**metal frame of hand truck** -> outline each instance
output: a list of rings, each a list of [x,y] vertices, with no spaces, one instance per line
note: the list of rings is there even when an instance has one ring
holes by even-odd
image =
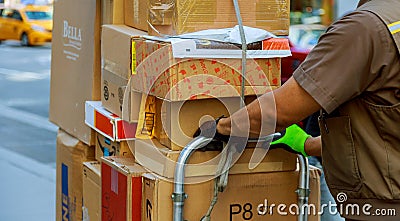
[[[184,191],[185,168],[188,161],[190,157],[196,150],[201,148],[207,145],[213,138],[208,138],[200,136],[191,141],[182,151],[179,156],[175,170],[174,187],[174,191],[172,195],[173,207],[173,221],[184,221],[183,217],[183,213],[184,201],[187,197]],[[310,191],[309,184],[309,168],[308,159],[302,155],[298,153],[299,169],[299,183],[298,188],[296,191],[298,195],[298,205],[300,209],[300,213],[298,217],[298,221],[308,221],[308,215],[306,214],[306,210],[302,209],[304,205],[307,205]]]

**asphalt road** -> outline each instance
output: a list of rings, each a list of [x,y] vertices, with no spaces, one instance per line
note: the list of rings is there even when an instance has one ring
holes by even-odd
[[[0,45],[0,189],[2,190],[0,200],[0,220],[12,220],[55,221],[56,157],[56,141],[57,127],[48,121],[48,116],[50,81],[51,45],[36,47],[21,47],[18,42],[7,41]]]
[[[0,144],[0,148],[4,148],[45,164],[55,166],[55,161],[56,137],[57,127],[48,122],[49,93],[50,81],[51,45],[32,47],[21,47],[18,42],[3,42],[0,46]]]

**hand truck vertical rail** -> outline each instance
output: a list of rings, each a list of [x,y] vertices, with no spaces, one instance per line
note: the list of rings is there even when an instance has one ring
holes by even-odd
[[[190,157],[196,150],[205,146],[213,139],[200,136],[191,141],[182,151],[179,156],[175,170],[174,183],[174,192],[172,196],[173,204],[173,221],[183,221],[183,213],[184,201],[187,197],[184,191],[184,186],[185,170],[186,164]]]
[[[183,217],[184,213],[183,214],[184,201],[187,197],[184,191],[185,168],[188,161],[190,157],[196,150],[201,148],[207,145],[213,138],[208,138],[200,136],[191,141],[182,151],[179,156],[175,170],[174,183],[174,191],[172,195],[173,207],[173,221],[184,221]],[[298,153],[299,169],[299,185],[296,191],[298,195],[298,205],[300,213],[298,217],[298,221],[307,221],[308,219],[307,209],[310,190],[309,185],[309,168],[308,159],[302,155]]]

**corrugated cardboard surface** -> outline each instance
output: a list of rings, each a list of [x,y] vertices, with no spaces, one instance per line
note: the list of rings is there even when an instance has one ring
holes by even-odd
[[[102,44],[101,48],[102,52],[102,68],[120,76],[126,79],[129,79],[134,70],[132,70],[132,65],[136,65],[136,61],[134,45],[132,45],[132,38],[141,36],[147,33],[124,25],[104,25],[102,28]]]
[[[96,161],[89,162],[84,162],[83,175],[83,221],[97,220],[101,220],[101,166],[100,162]]]
[[[122,117],[122,111],[124,100],[124,96],[128,82],[128,80],[120,76],[106,70],[102,69],[101,93],[102,95],[101,100],[102,106],[109,111],[117,115]],[[128,98],[125,102],[131,102]],[[125,104],[128,106],[130,104]]]
[[[215,119],[223,115],[225,116],[229,116],[240,109],[240,98],[222,98],[214,99],[204,99],[196,100],[171,102],[167,101],[160,101],[156,107],[156,112],[161,113],[161,118],[156,120],[155,135],[157,139],[159,139],[160,143],[166,146],[172,150],[181,150],[193,139],[193,135],[199,127],[204,121],[207,116],[207,120]]]
[[[169,178],[174,177],[174,174],[177,160],[181,151],[173,151],[163,146],[157,140],[135,140],[135,158],[137,162],[151,171],[161,176]],[[248,148],[239,156],[238,154],[234,155],[235,160],[238,159],[230,170],[230,174],[254,173],[265,172],[288,171],[294,171],[296,168],[297,159],[296,155],[280,149],[273,149],[269,150],[267,155],[263,158],[258,166],[252,169],[249,169],[249,163],[254,151],[254,148]],[[220,160],[220,151],[197,151],[191,156],[187,166],[186,167],[186,177],[210,176],[216,174],[217,166]]]
[[[149,1],[131,0],[124,0],[124,20],[126,25],[142,30],[147,31],[148,27],[147,19],[148,17],[148,11],[149,13],[148,7]]]
[[[249,220],[259,221],[263,220],[290,221],[297,221],[297,216],[290,215],[288,209],[291,204],[297,204],[297,196],[296,192],[298,183],[298,171],[290,172],[262,173],[230,175],[228,185],[224,192],[219,194],[217,202],[211,215],[211,220],[223,221],[228,220],[236,221]],[[142,215],[142,220],[147,221],[172,221],[172,202],[171,197],[173,190],[173,183],[160,179],[150,174],[145,174],[143,182],[143,197],[142,206],[145,211]],[[186,185],[184,190],[188,197],[185,201],[184,210],[184,220],[200,220],[202,216],[206,214],[212,198],[214,181],[202,182],[204,183]],[[312,169],[310,172],[310,186],[311,192],[309,200],[309,204],[314,204],[319,212],[320,202],[320,176],[317,170]],[[265,204],[266,199],[268,202],[268,207],[275,203],[275,209],[273,215],[267,214],[263,216],[258,214],[257,209],[260,204]],[[276,209],[279,204],[283,204],[287,205],[286,210],[288,216],[282,216],[278,214]],[[319,216],[309,216],[309,221],[319,221]],[[265,207],[261,206],[262,210]]]
[[[102,220],[135,221],[140,221],[141,213],[142,187],[142,180],[141,176],[145,171],[141,166],[135,163],[133,158],[119,157],[104,157],[102,160]]]
[[[242,80],[241,71],[241,59],[184,59],[174,58],[172,54],[172,46],[166,43],[142,39],[136,39],[135,42],[137,68],[136,73],[131,79],[136,83],[132,85],[134,90],[171,100],[185,100],[189,99],[193,96],[204,94],[210,94],[216,96],[230,94],[230,96],[238,96],[238,90],[241,85]],[[267,88],[270,86],[280,86],[281,64],[280,58],[271,58],[267,59],[248,59],[245,85],[249,87],[251,86]]]
[[[172,0],[167,1],[151,0],[149,8],[149,22],[154,25],[173,26],[170,32],[160,32],[164,34],[179,34],[214,28],[227,28],[235,26],[237,23],[233,2],[228,0]],[[289,17],[290,11],[290,0],[240,0],[239,5],[244,25],[264,29],[278,35],[287,35],[290,23]],[[166,27],[162,29],[166,31]],[[144,2],[145,0],[139,0]]]
[[[136,131],[136,137],[145,139],[154,138],[158,139],[162,144],[173,150],[181,150],[186,144],[192,140],[192,136],[199,126],[201,122],[219,117],[223,115],[228,116],[238,110],[240,106],[240,98],[232,98],[206,99],[183,101],[175,101],[173,102],[160,99],[153,96],[149,96],[143,95],[141,107],[139,115],[138,127]]]
[[[122,142],[113,141],[108,138],[107,138],[99,133],[96,133],[96,147],[95,154],[96,160],[101,161],[101,157],[114,156],[129,157],[133,157],[133,155],[130,148],[134,149],[134,141],[120,141]],[[131,146],[133,147],[128,147]]]
[[[59,0],[54,2],[54,22],[52,48],[51,78],[49,119],[61,128],[79,139],[89,145],[94,145],[94,133],[84,122],[85,100],[100,100],[100,17],[100,0],[89,0],[85,1],[75,0]]]
[[[240,109],[240,98],[236,97],[213,98],[183,101],[170,101],[157,98],[153,96],[148,96],[144,95],[139,115],[136,133],[136,137],[145,139],[154,138],[158,139],[160,143],[173,150],[181,150],[185,146],[193,139],[193,135],[200,125],[207,120],[215,119],[223,115],[225,116],[229,116]]]
[[[56,178],[57,182],[56,191],[56,221],[66,220],[75,221],[82,220],[83,177],[82,173],[83,169],[83,162],[94,160],[94,148],[86,145],[60,129],[57,136],[57,173]]]
[[[102,22],[102,24],[123,24],[124,22],[124,4],[123,0],[101,0]]]

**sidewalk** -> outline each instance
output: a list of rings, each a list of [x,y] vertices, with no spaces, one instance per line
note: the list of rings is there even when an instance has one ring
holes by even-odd
[[[0,188],[1,192],[0,203],[0,220],[9,221],[21,221],[25,220],[36,221],[55,221],[55,203],[56,171],[54,167],[56,165],[46,165],[38,162],[26,157],[5,149],[0,146]]]

